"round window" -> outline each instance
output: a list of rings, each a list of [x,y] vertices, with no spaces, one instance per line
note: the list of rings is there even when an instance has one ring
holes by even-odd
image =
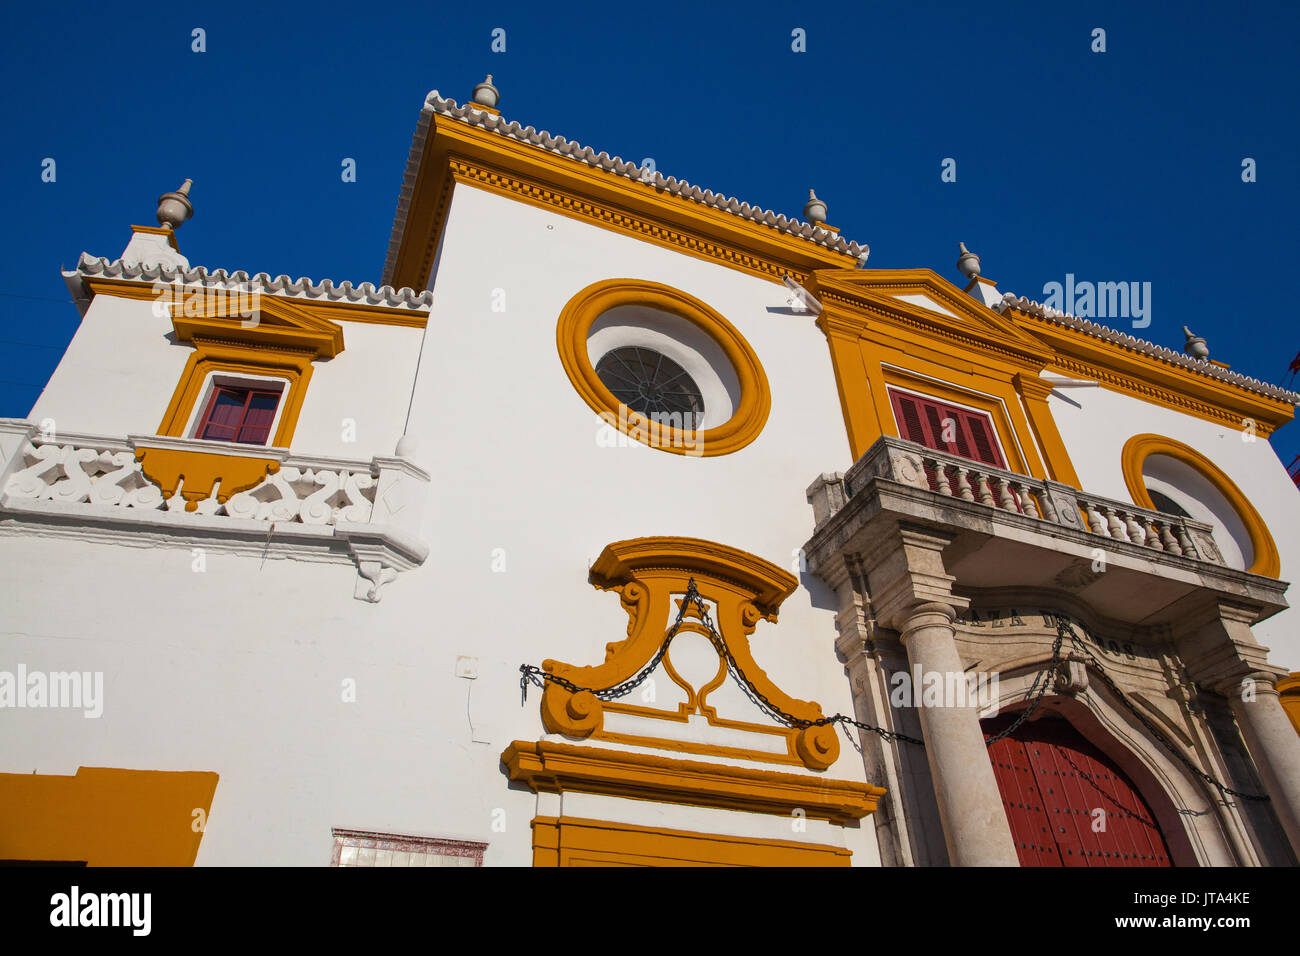
[[[595,366],[596,374],[614,396],[629,408],[654,420],[680,420],[685,428],[693,430],[702,422],[705,409],[703,396],[695,382],[679,364],[661,353],[638,346],[626,346],[607,352]]]
[[[1125,443],[1121,456],[1124,479],[1135,504],[1171,515],[1190,518],[1210,525],[1217,546],[1227,566],[1277,578],[1281,570],[1278,551],[1266,524],[1238,486],[1206,456],[1182,442],[1154,434],[1135,435]]]
[[[614,279],[591,285],[569,300],[557,323],[557,345],[563,367],[580,396],[608,427],[615,428],[639,442],[672,453],[705,457],[727,454],[745,447],[760,434],[771,405],[767,378],[752,348],[729,322],[703,302],[668,286],[634,279]]]

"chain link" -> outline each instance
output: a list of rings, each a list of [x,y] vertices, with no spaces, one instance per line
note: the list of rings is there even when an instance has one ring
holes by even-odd
[[[711,642],[725,661],[728,671],[748,695],[766,714],[784,725],[800,729],[835,724],[847,724],[864,731],[877,734],[885,741],[900,741],[924,747],[920,739],[861,722],[842,714],[811,720],[796,717],[785,712],[765,696],[743,672],[724,640],[713,624],[707,607],[697,588],[695,581],[691,578],[676,619],[653,658],[636,675],[613,687],[601,689],[582,687],[564,678],[527,664],[520,666],[521,703],[525,701],[529,684],[542,688],[548,683],[557,684],[572,693],[589,692],[603,701],[625,696],[645,681],[659,665],[673,639],[678,633],[688,610],[694,605]]]
[[[728,671],[757,705],[779,723],[799,729],[843,723],[877,735],[884,741],[898,741],[924,747],[924,740],[862,722],[842,714],[811,720],[796,717],[782,710],[768,699],[746,676],[712,621],[705,603],[692,576],[674,622],[654,656],[637,674],[622,683],[602,689],[584,687],[532,665],[520,665],[521,705],[526,702],[528,685],[544,688],[547,683],[555,684],[574,694],[587,691],[604,702],[625,696],[640,686],[661,663],[673,639],[679,632],[689,608],[694,606],[713,646],[724,658]],[[1136,707],[1106,672],[1101,663],[1069,624],[1057,615],[1057,634],[1053,644],[1051,661],[1035,677],[1024,699],[1029,703],[1008,727],[986,740],[986,748],[1014,733],[1036,711],[1049,689],[1062,661],[1061,653],[1066,639],[1088,660],[1099,677],[1126,709],[1193,775],[1217,789],[1220,793],[1254,801],[1268,801],[1268,795],[1244,793],[1228,787],[1194,765],[1153,722]]]

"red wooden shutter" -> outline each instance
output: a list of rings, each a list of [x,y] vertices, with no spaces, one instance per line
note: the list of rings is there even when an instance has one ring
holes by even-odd
[[[944,452],[1003,469],[1007,466],[998,446],[992,420],[987,414],[960,408],[938,400],[892,389],[888,390],[902,438],[925,446],[933,450]],[[945,425],[949,426],[953,441],[944,442]]]

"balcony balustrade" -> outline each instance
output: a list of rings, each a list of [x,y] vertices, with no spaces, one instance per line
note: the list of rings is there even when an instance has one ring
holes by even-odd
[[[207,543],[238,545],[275,536],[278,548],[323,554],[347,554],[357,563],[361,577],[357,597],[377,602],[382,586],[403,570],[422,563],[429,548],[420,538],[420,522],[430,476],[405,458],[379,457],[366,461],[294,455],[287,450],[157,436],[110,437],[71,433],[47,434],[26,420],[2,419],[0,423],[0,518],[10,524],[35,523],[72,535],[80,528],[108,529],[123,534],[145,531],[200,537]],[[148,476],[142,457],[159,448],[184,462],[187,454],[206,462],[229,459],[231,472],[251,457],[262,473],[255,472],[255,484],[233,492],[222,491],[223,477],[190,488],[193,478],[179,473],[175,486],[166,490]]]

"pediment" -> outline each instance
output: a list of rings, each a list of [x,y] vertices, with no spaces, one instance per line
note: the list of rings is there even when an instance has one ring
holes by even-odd
[[[277,347],[311,351],[314,358],[331,358],[344,348],[343,331],[339,324],[315,313],[310,303],[302,303],[280,296],[232,291],[224,295],[215,295],[224,290],[198,289],[193,297],[169,303],[177,339],[182,342],[192,342],[196,338],[214,339],[256,347]]]
[[[892,322],[937,338],[955,338],[988,342],[1045,362],[1052,354],[1041,341],[929,269],[901,270],[864,270],[819,270],[813,276],[810,290],[822,303],[826,314],[842,322],[870,324]]]

